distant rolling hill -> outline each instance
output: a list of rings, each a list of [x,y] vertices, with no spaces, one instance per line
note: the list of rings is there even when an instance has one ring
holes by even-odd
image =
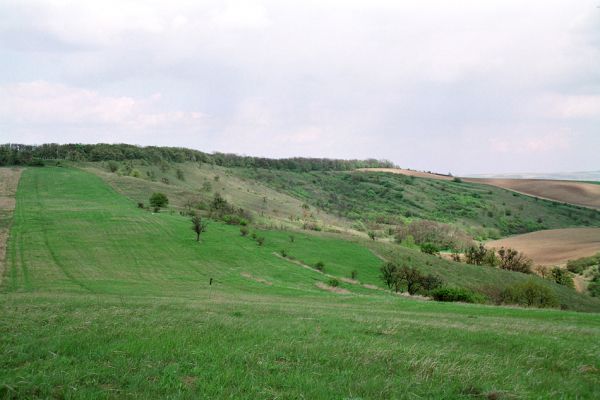
[[[541,174],[493,175],[485,175],[460,178],[466,182],[490,185],[535,197],[591,208],[600,209],[600,179],[600,172],[561,174]],[[382,172],[440,180],[449,180],[454,179],[449,175],[395,168],[362,168],[361,171]]]
[[[600,183],[600,170],[596,171],[571,172],[549,173],[525,173],[503,174],[469,174],[468,177],[473,178],[492,178],[515,179],[537,179],[560,180],[590,181],[595,181]]]
[[[492,178],[466,178],[465,180],[469,182],[486,184],[533,196],[582,206],[591,208],[600,209],[600,185],[586,182],[556,180],[542,179],[514,179]]]

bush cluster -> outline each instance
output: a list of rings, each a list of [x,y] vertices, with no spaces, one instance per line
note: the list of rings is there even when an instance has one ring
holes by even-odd
[[[405,290],[411,295],[419,293],[422,294],[427,294],[443,285],[443,281],[438,276],[431,274],[422,274],[418,269],[404,265],[400,266],[392,262],[387,262],[380,268],[381,278],[389,289],[399,292]]]
[[[454,302],[477,303],[485,303],[487,299],[483,295],[464,288],[448,287],[441,287],[431,292],[431,296],[432,296],[434,300],[444,302]]]
[[[502,291],[500,295],[500,303],[507,304],[521,305],[529,307],[548,308],[558,307],[559,303],[558,299],[553,291],[549,287],[531,280],[525,282],[513,284]]]

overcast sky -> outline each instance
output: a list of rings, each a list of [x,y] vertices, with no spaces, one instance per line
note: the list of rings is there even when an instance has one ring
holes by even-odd
[[[0,142],[30,143],[69,142],[183,146],[202,150],[275,157],[302,156],[346,158],[386,158],[404,167],[455,173],[550,172],[600,169],[600,0],[404,1],[156,1],[0,1]]]

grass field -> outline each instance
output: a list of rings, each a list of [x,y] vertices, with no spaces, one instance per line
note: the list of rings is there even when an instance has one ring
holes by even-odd
[[[357,239],[349,241],[329,235],[294,233],[272,230],[256,232],[266,238],[264,247],[241,235],[237,227],[211,222],[200,243],[196,243],[187,218],[166,212],[155,214],[136,208],[135,202],[115,192],[97,176],[71,168],[28,168],[21,177],[8,249],[7,269],[0,296],[0,398],[328,398],[597,398],[600,394],[600,314],[548,310],[534,310],[478,305],[447,304],[408,299],[346,282],[340,283],[350,294],[339,294],[320,289],[316,283],[326,284],[329,277],[274,255],[282,249],[308,265],[323,260],[327,273],[344,278],[354,269],[362,283],[378,284],[377,271],[381,261]],[[377,242],[373,250],[388,257],[386,244]],[[402,256],[426,257],[396,247]]]

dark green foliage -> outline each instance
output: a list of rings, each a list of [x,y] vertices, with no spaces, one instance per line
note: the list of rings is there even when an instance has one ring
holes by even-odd
[[[555,294],[551,289],[532,280],[514,284],[503,290],[500,296],[501,303],[506,304],[513,304],[541,308],[558,307],[559,303]]]
[[[431,274],[425,274],[427,275],[422,275],[420,282],[421,287],[424,292],[424,293],[428,293],[442,286],[444,282],[443,281],[439,276]]]
[[[210,154],[195,150],[185,148],[148,146],[144,147],[125,144],[44,144],[40,146],[16,144],[5,144],[0,146],[0,166],[9,165],[27,165],[35,159],[63,159],[80,161],[133,160],[143,160],[154,163],[174,162],[178,163],[187,161],[207,163],[225,167],[263,168],[279,170],[302,171],[311,171],[354,170],[358,168],[385,167],[394,167],[392,162],[371,159],[367,160],[347,160],[304,158],[273,159],[243,156],[232,154],[216,153]]]
[[[593,297],[600,297],[600,265],[597,270],[594,273],[592,277],[588,286],[588,293]]]
[[[417,269],[413,267],[409,267],[405,265],[400,267],[396,264],[391,262],[387,262],[380,268],[381,278],[389,289],[392,289],[396,292],[400,292],[405,288],[409,294],[416,294],[420,292],[426,294],[430,291],[436,289],[444,283],[438,276],[431,274],[424,275]]]
[[[403,285],[405,287],[409,294],[416,294],[423,285],[423,281],[425,277],[421,274],[419,270],[413,267],[403,266],[396,271],[395,276],[394,287],[397,293]]]
[[[138,208],[143,209],[144,207],[144,203],[142,202],[138,202],[137,204]]]
[[[119,166],[117,162],[111,160],[111,161],[108,162],[107,167],[108,170],[113,173],[117,172]]]
[[[550,274],[550,279],[558,284],[572,288],[574,288],[574,283],[570,273],[565,269],[558,267],[553,267]]]
[[[420,245],[421,252],[432,255],[438,254],[440,250],[438,247],[431,243],[424,243]]]
[[[477,303],[486,303],[486,298],[482,295],[474,292],[468,289],[463,288],[449,287],[441,287],[432,291],[431,294],[434,300],[444,302],[454,302]]]
[[[247,236],[249,232],[249,230],[246,226],[242,226],[240,229],[240,232],[241,236]]]
[[[328,281],[328,285],[332,287],[339,287],[340,284],[338,280],[334,278],[333,278]]]
[[[486,249],[484,245],[480,242],[479,246],[472,246],[468,248],[465,252],[465,262],[469,264],[480,265],[497,266],[498,260],[494,251],[490,249]]]
[[[387,262],[380,268],[381,278],[385,284],[389,288],[387,289],[391,289],[394,287],[395,277],[398,267],[395,263]]]
[[[154,192],[151,196],[149,200],[151,205],[155,211],[157,211],[161,208],[163,208],[167,206],[169,202],[168,198],[165,194],[158,192]]]
[[[256,241],[259,246],[263,246],[264,242],[265,242],[265,238],[261,236],[256,238]]]
[[[286,250],[285,249],[281,249],[280,252],[281,256],[285,258],[285,256],[286,258],[288,254]]]
[[[185,176],[183,170],[182,170],[178,168],[176,171],[176,176],[179,180],[183,181],[185,180]]]
[[[319,261],[315,263],[314,268],[320,271],[324,271],[325,265],[323,261]]]
[[[224,223],[231,225],[239,225],[244,226],[248,225],[248,221],[244,218],[236,214],[231,215],[227,214],[228,215],[223,215],[221,218]]]
[[[567,269],[571,272],[578,274],[580,274],[586,269],[591,266],[600,265],[600,253],[593,256],[580,258],[576,260],[569,260],[567,263]]]
[[[375,240],[376,238],[376,233],[374,231],[370,231],[369,230],[368,235],[371,240]]]
[[[356,280],[358,276],[358,271],[354,270],[352,270],[351,273],[351,279]]]
[[[232,205],[218,193],[215,193],[213,198],[209,205],[210,215],[212,218],[221,220],[230,225],[241,225],[243,226],[248,225],[251,219],[251,214],[240,208],[237,208]]]

